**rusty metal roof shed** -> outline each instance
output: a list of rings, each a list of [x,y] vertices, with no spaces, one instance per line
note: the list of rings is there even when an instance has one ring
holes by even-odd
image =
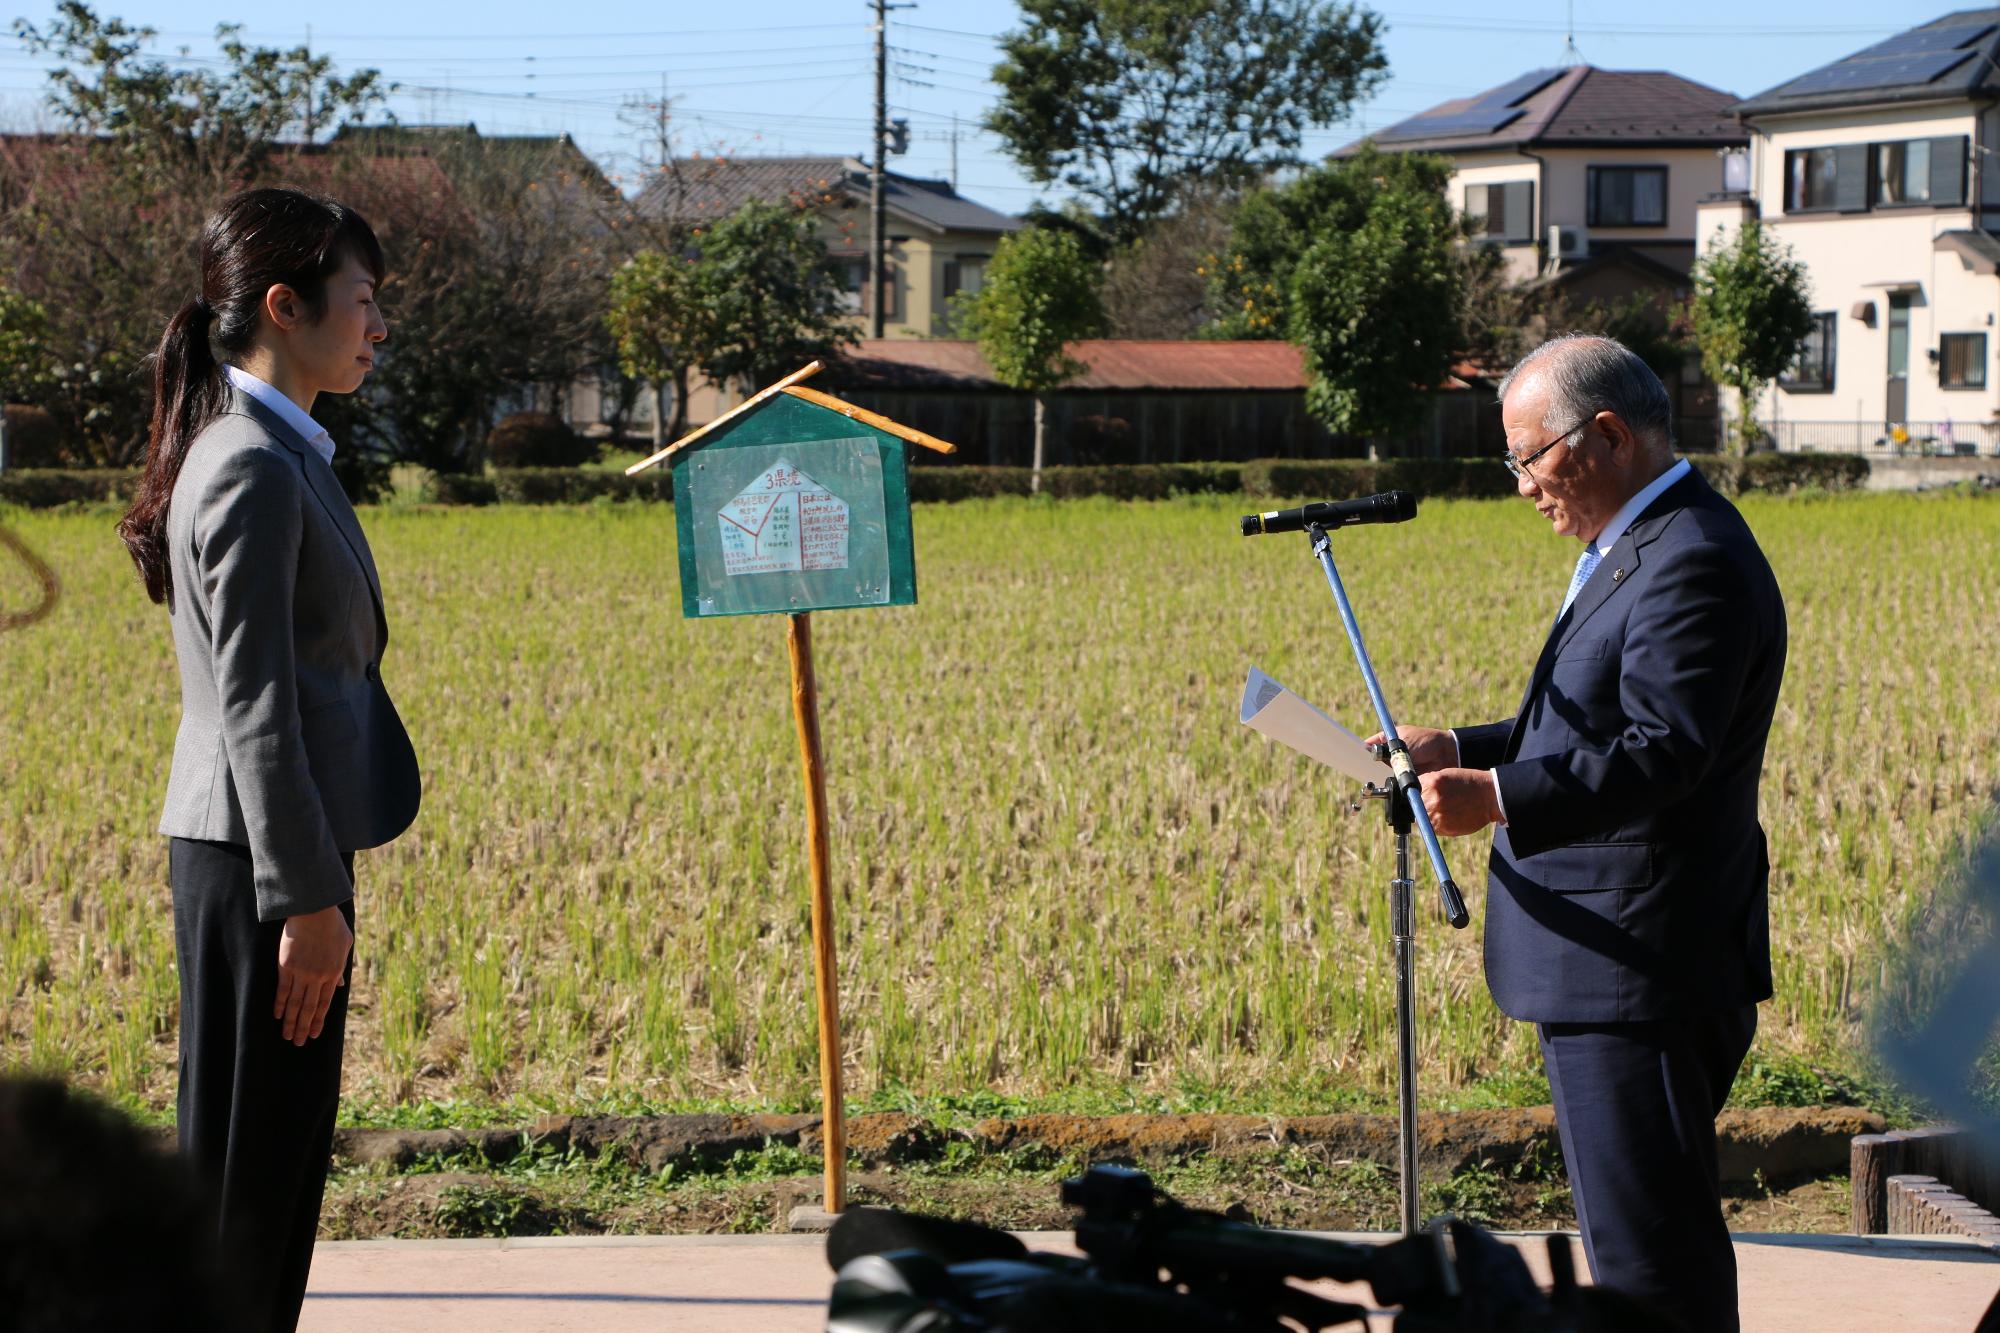
[[[1067,390],[1301,391],[1307,380],[1299,349],[1287,343],[1271,341],[1086,340],[1071,344],[1068,350],[1086,369],[1063,387]],[[986,390],[1004,390],[973,341],[891,339],[867,340],[829,364],[828,381],[852,388]]]

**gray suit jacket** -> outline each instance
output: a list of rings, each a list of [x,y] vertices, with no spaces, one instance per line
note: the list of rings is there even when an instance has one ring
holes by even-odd
[[[160,830],[165,835],[242,844],[251,850],[259,920],[273,920],[318,910],[352,897],[344,854],[388,842],[409,826],[418,811],[421,784],[412,746],[379,674],[388,635],[378,575],[353,509],[326,461],[273,412],[237,390],[227,410],[191,443],[168,510],[168,545],[174,595],[171,616],[184,704]]]

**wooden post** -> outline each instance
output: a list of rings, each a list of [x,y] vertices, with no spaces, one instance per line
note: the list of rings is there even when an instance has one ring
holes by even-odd
[[[811,922],[823,1104],[824,1206],[827,1213],[840,1213],[845,1207],[845,1133],[842,1055],[839,1020],[837,960],[829,879],[829,823],[811,639],[810,612],[788,615],[788,639],[792,676],[793,702],[802,755],[807,803],[811,888]]]
[[[1885,1234],[1889,1229],[1887,1211],[1886,1182],[1889,1177],[1901,1173],[1904,1159],[1903,1141],[1891,1134],[1856,1135],[1851,1141],[1852,1232],[1856,1235]]]

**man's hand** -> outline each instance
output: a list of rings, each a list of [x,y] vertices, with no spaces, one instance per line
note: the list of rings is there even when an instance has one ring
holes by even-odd
[[[354,938],[338,904],[310,914],[289,917],[285,922],[279,945],[278,963],[279,977],[273,1015],[282,1022],[282,1039],[298,1046],[321,1035],[324,1021],[336,990],[345,984],[344,971]]]
[[[1420,782],[1423,802],[1434,831],[1441,836],[1458,836],[1476,832],[1488,825],[1503,820],[1491,771],[1448,767],[1420,774]]]
[[[1419,774],[1455,766],[1458,762],[1458,748],[1456,740],[1451,731],[1417,726],[1398,726],[1398,734],[1408,748],[1412,762]],[[1371,746],[1383,743],[1385,735],[1378,731],[1363,742]]]

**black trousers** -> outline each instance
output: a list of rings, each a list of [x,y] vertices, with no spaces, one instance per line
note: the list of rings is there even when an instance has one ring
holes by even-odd
[[[337,988],[320,1036],[298,1047],[283,1040],[280,1020],[273,1017],[282,922],[257,920],[251,857],[245,846],[174,838],[170,846],[170,874],[181,998],[178,1127],[179,1149],[220,1202],[222,1239],[252,1328],[288,1333],[296,1327],[305,1291],[335,1127],[349,987]],[[342,907],[352,928],[352,901]]]
[[[1756,1009],[1753,1005],[1686,1020],[1614,1024],[1543,1023],[1538,1030],[1555,1106],[1559,1134],[1589,1266],[1596,1283],[1620,1290],[1681,1322],[1692,1333],[1734,1333],[1738,1328],[1736,1267],[1732,1243],[1721,1213],[1714,1124],[1756,1030]]]

